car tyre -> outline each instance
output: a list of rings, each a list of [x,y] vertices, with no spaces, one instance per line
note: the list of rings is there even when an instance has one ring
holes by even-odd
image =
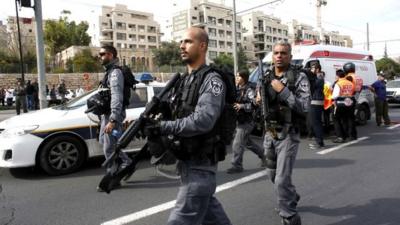
[[[368,117],[369,111],[368,113],[368,108],[364,105],[360,105],[357,111],[356,120],[357,118],[357,123],[360,125],[366,125],[367,123]]]
[[[71,173],[77,171],[82,165],[85,160],[84,146],[77,138],[69,136],[57,136],[48,141],[43,147],[41,151],[40,150],[39,161],[40,166],[48,175],[62,175]]]

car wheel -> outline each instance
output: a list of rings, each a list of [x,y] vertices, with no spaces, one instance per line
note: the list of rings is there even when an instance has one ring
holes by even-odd
[[[84,147],[80,141],[73,137],[69,136],[58,136],[53,138],[44,145],[40,153],[39,158],[39,162],[40,166],[44,171],[50,175],[61,175],[71,173],[79,169],[82,165],[85,159]]]
[[[364,105],[360,105],[358,109],[356,117],[357,117],[357,121],[359,125],[365,125],[367,124],[368,116],[368,108]]]

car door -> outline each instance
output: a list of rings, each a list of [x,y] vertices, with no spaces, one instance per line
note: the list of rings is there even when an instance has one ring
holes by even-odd
[[[131,91],[130,103],[127,107],[126,112],[127,115],[125,121],[125,125],[126,127],[134,121],[138,119],[140,115],[144,110],[147,103],[151,99],[152,95],[152,93],[151,86],[137,86],[136,89]],[[127,148],[126,151],[136,151],[138,150],[144,145],[145,141],[134,138],[130,143]]]

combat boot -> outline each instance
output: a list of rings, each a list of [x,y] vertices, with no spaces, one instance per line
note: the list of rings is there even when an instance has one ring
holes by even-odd
[[[300,216],[296,213],[296,214],[290,217],[286,218],[282,217],[282,224],[285,225],[301,225],[301,220]]]

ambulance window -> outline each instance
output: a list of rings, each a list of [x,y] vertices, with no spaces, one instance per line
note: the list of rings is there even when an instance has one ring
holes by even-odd
[[[303,61],[303,59],[293,59],[291,62],[292,65],[302,65]]]
[[[131,94],[130,103],[127,108],[129,109],[131,108],[135,108],[144,107],[146,104],[148,99],[147,90],[146,88],[136,88],[136,90],[135,91],[131,91]]]

